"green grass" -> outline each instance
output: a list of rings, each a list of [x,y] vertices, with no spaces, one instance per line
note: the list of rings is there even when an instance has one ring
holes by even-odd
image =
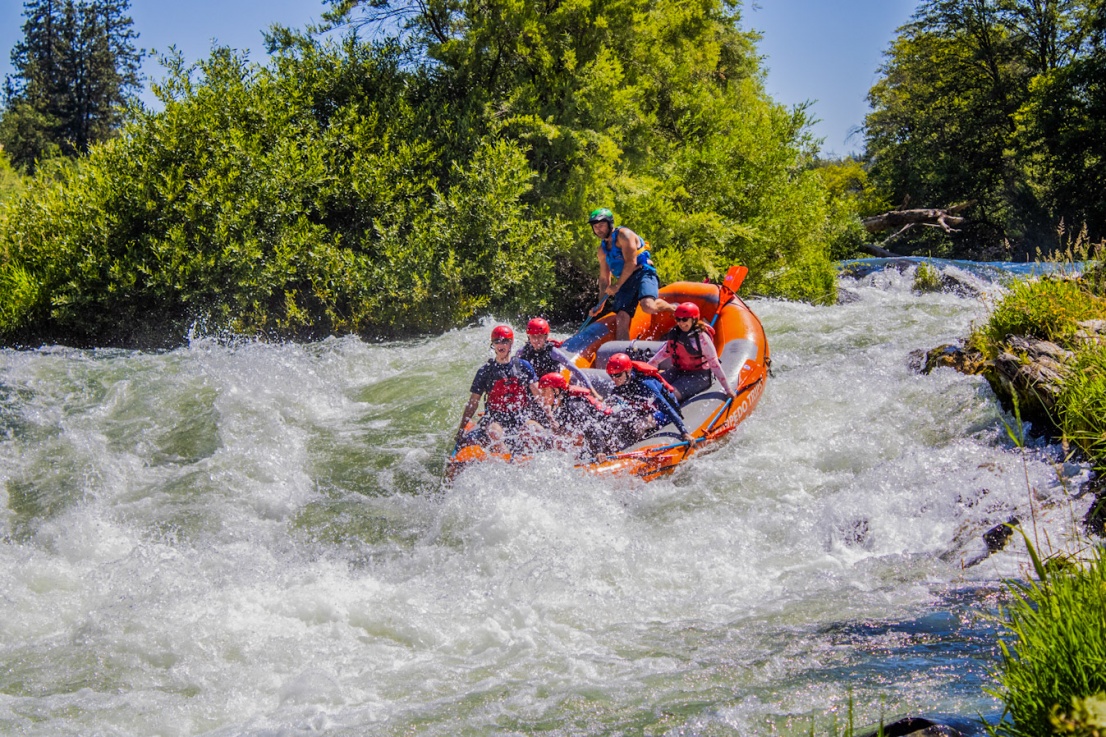
[[[1091,344],[1076,352],[1076,356],[1057,402],[1058,423],[1065,439],[1079,447],[1095,464],[1100,471],[1106,466],[1106,345]]]
[[[1092,292],[1085,283],[1078,279],[1051,276],[1033,280],[1016,282],[1008,293],[996,306],[988,322],[982,329],[983,336],[990,345],[1000,344],[1010,335],[1021,335],[1055,342],[1066,348],[1074,347],[1076,334],[1080,329],[1078,323],[1088,320],[1106,318],[1106,300]]]
[[[912,289],[917,292],[939,292],[942,288],[942,281],[940,271],[928,262],[920,262],[916,268]]]
[[[1100,708],[1097,696],[1106,692],[1106,561],[1100,548],[1093,548],[1085,564],[1074,563],[1070,557],[1058,556],[1043,561],[1026,538],[1034,566],[1036,580],[1008,582],[1013,602],[1004,613],[1003,625],[1013,638],[1000,642],[1001,664],[997,677],[1000,688],[991,692],[1003,701],[1009,719],[991,732],[1012,737],[1025,737],[1055,734],[1106,734],[1092,731]]]

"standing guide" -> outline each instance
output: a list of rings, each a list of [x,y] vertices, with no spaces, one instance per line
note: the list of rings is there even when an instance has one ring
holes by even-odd
[[[598,284],[602,301],[588,313],[593,317],[598,315],[609,298],[613,298],[610,310],[616,313],[616,340],[628,340],[631,317],[638,306],[647,314],[675,311],[675,307],[659,297],[659,283],[656,270],[651,260],[647,243],[633,231],[623,226],[615,228],[613,212],[607,208],[600,208],[591,213],[588,221],[594,233],[600,240],[597,255],[599,266]]]

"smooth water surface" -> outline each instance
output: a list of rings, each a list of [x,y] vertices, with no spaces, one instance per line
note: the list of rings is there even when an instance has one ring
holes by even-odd
[[[915,295],[909,269],[842,280],[851,301],[831,308],[754,299],[772,345],[774,374],[758,410],[715,452],[697,456],[672,477],[651,483],[591,479],[559,455],[466,471],[448,492],[439,488],[442,463],[477,366],[486,359],[489,324],[414,342],[370,344],[348,337],[302,346],[194,339],[188,347],[162,354],[56,348],[0,352],[0,734],[105,735],[809,734],[842,723],[851,697],[859,725],[902,714],[994,714],[998,702],[983,692],[995,663],[996,612],[1004,578],[1023,575],[1028,558],[1020,541],[987,558],[982,533],[1014,516],[1029,521],[1031,497],[1040,541],[1059,548],[1077,528],[1090,499],[1073,497],[1087,472],[1050,446],[1013,447],[986,382],[945,369],[924,377],[910,368],[910,352],[964,337],[1000,287],[972,275],[983,296]]]

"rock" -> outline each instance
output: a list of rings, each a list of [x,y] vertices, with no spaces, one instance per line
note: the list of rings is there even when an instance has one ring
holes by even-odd
[[[924,717],[906,717],[874,731],[862,734],[862,737],[964,737],[966,733],[946,724],[940,723]]]
[[[1087,482],[1084,488],[1084,492],[1089,492],[1094,494],[1095,499],[1087,513],[1084,519],[1084,527],[1088,535],[1094,535],[1100,537],[1106,536],[1106,477],[1096,471]]]
[[[1060,394],[1067,371],[1067,364],[1074,354],[1051,342],[1022,336],[1008,336],[1006,343],[995,362],[996,394],[1017,395],[1022,412],[1032,419],[1047,419],[1052,416],[1056,400]]]
[[[1076,339],[1088,344],[1100,345],[1106,342],[1106,320],[1090,320],[1077,323],[1080,329],[1076,334]]]
[[[838,287],[837,294],[837,304],[841,305],[854,303],[860,301],[861,297],[857,292],[842,287]]]
[[[994,553],[1003,549],[1013,533],[1012,527],[1020,523],[1018,517],[1011,517],[1006,523],[1000,524],[993,527],[983,534],[983,539],[986,544],[989,553]]]
[[[945,344],[926,352],[916,351],[911,353],[909,361],[912,368],[921,373],[928,374],[938,367],[950,367],[962,373],[976,375],[984,373],[988,365],[981,353],[956,344]]]

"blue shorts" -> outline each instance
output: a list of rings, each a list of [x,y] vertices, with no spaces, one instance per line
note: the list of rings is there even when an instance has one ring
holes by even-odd
[[[610,309],[614,312],[624,312],[632,316],[638,304],[642,299],[649,298],[656,299],[659,295],[659,281],[655,269],[648,267],[637,268],[633,274],[614,296]]]

